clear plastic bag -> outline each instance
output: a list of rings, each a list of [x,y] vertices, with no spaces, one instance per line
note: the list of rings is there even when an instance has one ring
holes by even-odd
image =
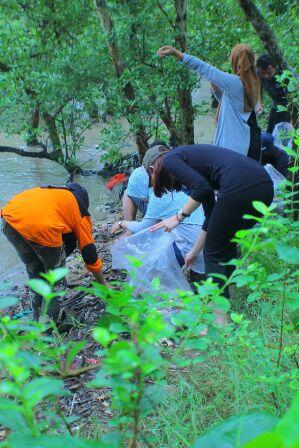
[[[292,137],[290,137],[290,132],[292,131],[293,127],[290,123],[286,122],[282,122],[276,124],[272,134],[274,138],[274,145],[284,151],[284,147],[292,147],[293,141]]]
[[[155,277],[160,279],[159,291],[169,293],[174,292],[178,289],[183,290],[191,290],[191,289],[176,259],[173,247],[174,237],[172,233],[166,232],[162,229],[152,232],[147,229],[126,238],[118,240],[111,248],[112,260],[112,267],[115,269],[124,269],[128,271],[128,283],[138,288],[139,290],[148,292],[157,291],[157,287],[152,283]],[[133,268],[132,264],[128,258],[128,256],[141,261],[143,265]]]
[[[271,164],[268,164],[264,166],[264,169],[267,171],[271,178],[273,182],[274,186],[274,192],[281,191],[281,185],[286,179],[283,175],[276,170]]]
[[[282,196],[283,192],[281,187],[283,182],[287,179],[280,173],[272,166],[273,165],[268,164],[264,166],[264,168],[268,173],[270,176],[273,182],[274,190],[274,196],[273,203],[276,204],[276,210],[279,212],[283,212]]]

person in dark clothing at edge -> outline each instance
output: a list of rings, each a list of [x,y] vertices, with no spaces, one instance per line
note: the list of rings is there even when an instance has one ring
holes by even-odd
[[[243,214],[259,215],[252,205],[252,201],[256,200],[264,203],[269,207],[274,195],[272,179],[258,162],[225,148],[202,144],[200,145],[180,146],[172,150],[162,147],[155,147],[148,150],[144,156],[143,164],[150,176],[155,195],[160,197],[167,191],[180,190],[183,184],[189,191],[189,198],[185,205],[176,215],[166,219],[152,227],[152,231],[162,228],[169,232],[174,228],[202,204],[204,210],[205,218],[201,231],[193,248],[185,257],[185,265],[190,267],[203,248],[204,252],[205,273],[210,276],[214,273],[229,276],[233,273],[233,266],[225,266],[221,264],[237,257],[237,245],[231,241],[237,230],[252,228],[256,221],[243,219]],[[215,281],[222,287],[224,282],[217,277]],[[227,288],[223,293],[229,298],[229,292]],[[216,203],[214,190],[218,191]]]
[[[277,70],[276,66],[273,60],[269,54],[264,54],[259,56],[256,62],[257,67],[261,82],[261,96],[264,89],[268,93],[272,100],[272,105],[269,117],[267,130],[266,132],[271,134],[273,131],[276,124],[282,122],[291,122],[291,115],[289,111],[278,111],[278,106],[280,105],[286,107],[288,106],[287,96],[287,92],[286,88],[281,86],[274,76],[279,74]],[[261,103],[259,111],[262,111],[262,103]]]
[[[261,163],[263,166],[267,164],[271,164],[275,169],[285,177],[287,177],[289,173],[288,169],[290,165],[290,159],[287,153],[283,150],[274,145],[274,138],[272,134],[266,133],[262,133],[262,152]]]
[[[78,242],[86,268],[93,273],[96,281],[105,285],[105,281],[102,272],[102,262],[98,257],[92,234],[92,224],[88,210],[89,204],[89,198],[86,189],[77,183],[70,183],[65,186],[52,186],[38,187],[26,190],[14,196],[0,211],[3,222],[2,231],[15,248],[26,268],[29,278],[38,278],[40,273],[63,266],[66,258],[73,252]],[[31,291],[31,297],[33,316],[34,320],[38,321],[42,310],[43,301],[41,296]],[[53,298],[50,303],[47,314],[57,322],[61,309],[58,298]]]

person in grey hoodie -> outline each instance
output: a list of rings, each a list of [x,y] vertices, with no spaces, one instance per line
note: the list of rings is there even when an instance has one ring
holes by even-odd
[[[218,89],[214,89],[214,94],[220,102],[217,115],[217,126],[215,135],[213,145],[227,148],[259,161],[261,154],[261,133],[256,120],[255,108],[258,102],[260,91],[260,81],[256,71],[254,54],[251,48],[245,44],[240,44],[231,49],[230,61],[234,74],[230,74],[222,71],[189,54],[180,51],[170,46],[162,46],[157,52],[160,57],[173,56],[180,60],[184,64],[209,80]]]

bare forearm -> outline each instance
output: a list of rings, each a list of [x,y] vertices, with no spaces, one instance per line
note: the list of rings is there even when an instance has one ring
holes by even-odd
[[[183,207],[183,212],[187,214],[192,214],[192,212],[196,210],[201,204],[202,203],[198,202],[191,198],[190,197]]]
[[[130,197],[125,194],[124,193],[123,200],[123,215],[125,220],[128,221],[132,221],[136,219],[137,208],[133,202]]]
[[[202,250],[204,246],[206,237],[206,231],[202,230],[201,231],[197,240],[192,250],[194,253],[199,254]]]
[[[173,50],[175,50],[173,54],[178,60],[182,61],[184,57],[184,53],[176,49]]]

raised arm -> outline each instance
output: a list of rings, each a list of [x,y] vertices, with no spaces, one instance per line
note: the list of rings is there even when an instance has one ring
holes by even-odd
[[[243,88],[241,80],[235,75],[229,74],[220,70],[213,66],[195,57],[182,52],[170,46],[162,46],[158,51],[158,55],[161,57],[170,56],[170,55],[175,57],[182,62],[187,66],[198,73],[206,78],[211,82],[216,85],[221,89],[230,93],[233,94],[237,93]]]

